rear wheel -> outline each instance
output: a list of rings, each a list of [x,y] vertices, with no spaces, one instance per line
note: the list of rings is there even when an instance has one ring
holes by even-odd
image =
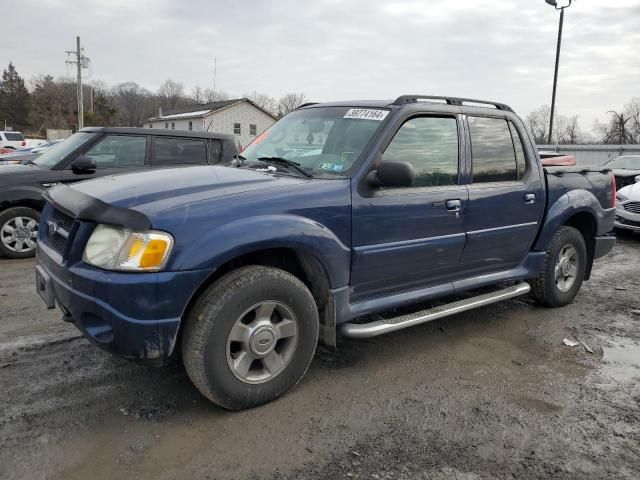
[[[560,307],[571,303],[579,291],[585,275],[587,258],[585,241],[580,231],[572,227],[564,226],[558,230],[546,252],[545,264],[543,271],[539,277],[531,282],[533,297],[541,304],[551,307]]]
[[[313,297],[306,286],[292,274],[272,267],[251,266],[241,268],[224,276],[203,293],[188,316],[182,341],[183,360],[189,376],[200,392],[213,402],[225,408],[236,410],[253,407],[273,400],[291,388],[302,378],[313,358],[318,338],[319,326],[318,311]]]
[[[36,210],[26,207],[12,207],[0,213],[0,253],[10,258],[28,258],[35,255],[36,243],[38,232],[38,225],[40,217],[40,213]]]

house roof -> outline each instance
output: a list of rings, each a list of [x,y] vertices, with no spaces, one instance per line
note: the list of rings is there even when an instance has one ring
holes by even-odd
[[[273,115],[262,108],[249,99],[245,98],[237,98],[239,99],[234,99],[212,102],[201,104],[194,104],[185,106],[170,110],[161,116],[153,117],[146,120],[145,122],[170,120],[174,119],[197,118],[202,118],[212,113],[229,107],[233,105],[244,101],[248,102],[268,115],[276,119]]]

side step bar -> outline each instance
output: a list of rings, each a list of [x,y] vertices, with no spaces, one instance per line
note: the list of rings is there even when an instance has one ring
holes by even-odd
[[[457,301],[444,305],[388,319],[381,318],[379,320],[364,324],[344,323],[340,328],[342,334],[347,337],[356,338],[366,338],[380,335],[413,326],[445,317],[523,295],[529,293],[531,288],[528,283],[522,282],[508,288]]]

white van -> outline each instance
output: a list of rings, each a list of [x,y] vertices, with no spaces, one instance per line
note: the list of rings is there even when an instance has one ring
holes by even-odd
[[[0,148],[11,148],[15,149],[26,145],[26,142],[21,132],[13,131],[0,131]]]

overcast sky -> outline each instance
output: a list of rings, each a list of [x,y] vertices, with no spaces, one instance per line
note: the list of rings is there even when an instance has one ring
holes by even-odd
[[[184,84],[188,93],[193,86],[213,87],[213,59],[217,57],[217,87],[235,96],[255,90],[277,96],[299,90],[315,101],[373,98],[391,98],[404,93],[417,93],[473,97],[510,103],[522,116],[543,103],[550,103],[558,19],[558,13],[542,0],[427,0],[417,1],[329,0],[299,1],[134,0],[18,0],[5,5],[0,63],[5,66],[11,60],[25,79],[38,74],[73,75],[73,68],[65,65],[65,50],[75,50],[75,36],[79,34],[93,67],[85,76],[112,84],[132,80],[153,91],[168,77]],[[640,96],[640,0],[578,0],[566,11],[557,106],[560,113],[579,115],[584,130],[590,130],[595,117],[605,118],[607,109],[620,109],[632,96]]]

